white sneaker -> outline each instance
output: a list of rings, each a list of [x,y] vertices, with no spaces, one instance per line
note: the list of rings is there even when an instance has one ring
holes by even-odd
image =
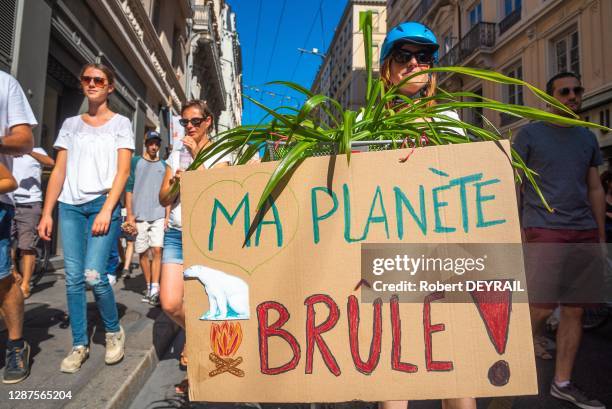
[[[72,348],[72,349],[68,356],[64,358],[61,364],[61,371],[67,373],[74,373],[80,370],[82,363],[88,358],[89,354],[89,348],[86,346],[77,346]]]
[[[117,283],[117,279],[116,275],[110,274],[107,275],[108,279],[110,285],[113,286]]]
[[[124,356],[124,352],[125,334],[123,329],[120,325],[120,331],[113,333],[106,333],[106,347],[105,360],[106,364],[111,365],[117,363],[122,360]]]

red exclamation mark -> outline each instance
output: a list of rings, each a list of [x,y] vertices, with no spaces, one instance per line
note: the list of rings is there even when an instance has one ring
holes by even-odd
[[[509,323],[512,304],[511,300],[512,294],[511,290],[501,291],[495,291],[470,291],[471,295],[483,321],[490,339],[497,353],[501,355],[505,353],[506,346],[508,338]],[[508,362],[504,360],[498,360],[489,369],[488,374],[488,378],[491,384],[495,386],[502,386],[508,383],[510,376],[510,370]],[[509,280],[495,280],[501,282],[502,285]]]

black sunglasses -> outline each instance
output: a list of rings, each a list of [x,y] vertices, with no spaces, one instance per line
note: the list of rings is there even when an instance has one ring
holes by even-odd
[[[406,50],[398,49],[393,52],[392,57],[395,62],[399,64],[405,64],[412,60],[412,58],[415,58],[418,64],[431,64],[434,62],[434,58],[433,53],[425,51],[413,52]]]
[[[569,95],[572,90],[574,94],[579,96],[583,94],[585,89],[580,86],[579,86],[571,88],[567,87],[559,89],[559,94],[564,97]]]
[[[197,118],[185,119],[183,118],[179,120],[180,125],[184,127],[188,127],[186,126],[191,122],[192,126],[198,127],[209,117],[199,118],[195,117]]]

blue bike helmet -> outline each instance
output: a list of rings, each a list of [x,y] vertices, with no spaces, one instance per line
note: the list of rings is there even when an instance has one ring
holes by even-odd
[[[406,22],[398,25],[389,31],[383,43],[380,55],[380,64],[382,65],[384,60],[389,56],[395,47],[403,43],[410,43],[431,48],[433,51],[434,62],[438,62],[438,51],[439,45],[433,32],[426,26],[417,22]]]

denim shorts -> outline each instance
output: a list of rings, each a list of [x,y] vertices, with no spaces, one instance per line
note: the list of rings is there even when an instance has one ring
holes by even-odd
[[[168,228],[164,235],[164,239],[162,260],[162,264],[183,264],[182,237],[182,231],[174,228]]]
[[[0,203],[0,280],[4,279],[12,274],[11,269],[10,245],[11,239],[11,230],[12,220],[14,216],[14,207],[4,203]]]

